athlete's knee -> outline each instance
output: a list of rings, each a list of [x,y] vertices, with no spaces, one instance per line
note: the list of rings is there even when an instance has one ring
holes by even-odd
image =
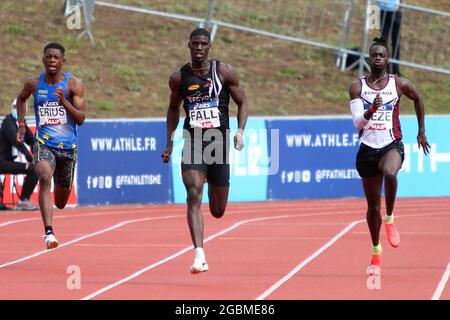
[[[391,181],[395,181],[397,178],[397,174],[398,170],[390,168],[391,169],[386,169],[383,171],[383,175],[385,179],[386,180]]]
[[[201,204],[202,200],[202,193],[197,190],[198,189],[193,188],[188,190],[187,195],[186,202],[187,200],[188,205],[194,206],[198,206]]]
[[[370,217],[368,216],[376,215],[380,214],[381,208],[381,206],[379,202],[368,202],[367,216]]]
[[[55,206],[59,209],[64,209],[70,197],[71,191],[71,189],[66,187],[67,186],[62,186],[58,184],[55,184],[54,196],[54,200]]]
[[[70,194],[70,190],[67,194],[66,192],[61,193],[59,192],[55,192],[55,206],[59,209],[64,209],[68,201]]]
[[[67,203],[66,201],[59,201],[55,200],[55,206],[59,209],[64,209]]]
[[[41,172],[38,177],[39,179],[40,186],[47,186],[51,185],[52,179],[52,175],[50,173],[46,172]]]
[[[217,207],[210,206],[210,211],[213,217],[217,218],[221,218],[224,214],[225,212],[225,208]]]

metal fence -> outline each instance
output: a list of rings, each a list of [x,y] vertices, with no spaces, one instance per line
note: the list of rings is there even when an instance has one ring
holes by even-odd
[[[211,28],[213,38],[220,28],[228,28],[295,42],[334,51],[337,55],[337,65],[343,70],[358,66],[361,74],[365,65],[365,60],[368,56],[368,46],[372,37],[380,35],[384,23],[390,31],[395,27],[379,14],[378,4],[386,0],[277,0],[228,0],[224,1],[210,0],[114,0],[114,2],[95,1],[97,6],[155,15],[194,22]],[[442,73],[450,75],[450,53],[447,45],[450,26],[450,14],[428,9],[404,4],[400,4],[394,15],[401,15],[402,20],[398,46],[390,49],[392,54],[391,62],[410,67]],[[399,59],[394,58],[396,53],[400,53]]]
[[[359,15],[365,18],[362,36],[361,45],[363,56],[361,56],[360,63],[360,73],[362,69],[363,58],[367,56],[369,36],[374,34],[374,30],[380,36],[384,27],[391,41],[393,37],[399,37],[394,42],[390,41],[391,63],[432,71],[450,74],[450,53],[447,47],[448,37],[448,31],[450,28],[450,13],[442,12],[400,3],[397,10],[391,12],[391,19],[382,13],[378,16],[376,11],[374,12],[373,8],[378,8],[377,4],[389,3],[384,0],[366,0],[365,7],[363,1],[358,4],[363,8],[358,8],[360,11],[365,9],[367,13]],[[370,25],[374,21],[379,22],[379,26]],[[394,34],[397,27],[400,29],[398,35]],[[375,29],[380,26],[381,30]],[[398,27],[395,23],[399,23]]]

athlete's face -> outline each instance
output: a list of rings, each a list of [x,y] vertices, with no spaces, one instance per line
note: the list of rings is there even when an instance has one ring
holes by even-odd
[[[51,74],[57,74],[61,69],[65,61],[64,55],[62,53],[59,49],[51,48],[49,48],[44,52],[43,61],[46,72],[46,73]]]
[[[374,45],[371,49],[369,53],[369,57],[368,62],[371,69],[372,70],[377,71],[381,71],[385,70],[387,65],[389,61],[387,49],[383,46],[379,45]]]
[[[197,36],[193,36],[190,40],[188,46],[190,50],[191,54],[191,58],[193,62],[200,62],[205,61],[208,57],[208,53],[211,46],[211,44],[207,36],[201,35]]]

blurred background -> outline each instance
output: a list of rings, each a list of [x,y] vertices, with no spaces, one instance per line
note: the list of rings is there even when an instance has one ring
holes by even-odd
[[[358,64],[353,69],[341,71],[355,56],[346,61],[341,59],[346,53],[340,50],[360,50],[366,37],[366,46],[370,45],[372,38],[380,35],[380,29],[370,29],[365,33],[364,22],[368,0],[228,0],[224,1],[198,0],[125,0],[96,1],[92,22],[89,26],[94,42],[87,36],[77,37],[87,27],[83,9],[81,15],[81,30],[68,28],[66,5],[83,5],[83,1],[71,0],[2,0],[0,4],[0,37],[1,65],[0,114],[8,113],[13,97],[18,93],[26,79],[35,76],[43,70],[41,61],[43,45],[51,41],[61,42],[66,48],[67,68],[85,82],[88,107],[88,118],[143,117],[164,117],[169,93],[167,82],[170,75],[190,59],[187,44],[190,32],[202,22],[215,33],[214,42],[210,55],[234,66],[247,93],[252,115],[303,115],[348,114],[348,85],[361,73]],[[400,42],[402,63],[422,66],[422,68],[401,66],[402,75],[414,82],[425,98],[427,113],[447,113],[450,102],[450,71],[448,31],[450,27],[450,2],[446,0],[402,0],[403,17]],[[402,113],[413,113],[413,104],[405,99],[402,103]],[[110,4],[118,4],[133,7],[120,9]],[[370,6],[376,6],[376,1],[371,1]],[[146,13],[135,11],[142,8]]]
[[[160,156],[166,145],[165,116],[169,98],[168,80],[170,75],[191,59],[187,46],[190,32],[200,25],[210,29],[214,40],[209,57],[219,59],[234,66],[248,97],[250,116],[245,135],[246,148],[241,152],[231,151],[231,180],[230,201],[255,201],[321,198],[363,197],[361,183],[354,164],[358,143],[358,132],[352,125],[349,107],[348,87],[352,81],[368,71],[365,59],[373,38],[400,28],[400,36],[395,44],[389,44],[393,62],[399,64],[401,76],[408,78],[424,94],[427,136],[432,147],[428,158],[416,147],[417,124],[413,103],[408,99],[401,99],[401,116],[406,158],[399,176],[399,197],[450,196],[450,146],[448,129],[450,98],[450,56],[449,52],[450,2],[446,0],[402,0],[387,19],[380,9],[383,1],[361,0],[153,0],[113,0],[105,1],[83,0],[2,0],[0,4],[0,49],[2,60],[0,64],[0,115],[9,114],[11,103],[23,86],[24,81],[43,72],[42,51],[47,42],[61,42],[66,48],[66,69],[84,81],[88,121],[79,130],[79,163],[71,204],[152,203],[185,203],[185,193],[180,174],[181,132],[175,136],[173,157],[169,165],[162,164]],[[10,175],[3,182],[9,200],[14,197],[14,181]],[[230,102],[231,129],[236,128],[236,106]],[[33,113],[30,107],[27,116],[33,124]],[[390,23],[401,16],[401,25]],[[19,189],[24,179],[20,175],[17,185]]]

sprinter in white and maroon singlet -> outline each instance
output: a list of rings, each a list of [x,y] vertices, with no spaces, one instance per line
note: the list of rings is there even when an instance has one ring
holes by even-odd
[[[425,135],[424,110],[424,105],[422,96],[409,80],[388,74],[386,70],[389,60],[386,42],[382,39],[375,38],[375,42],[370,47],[368,61],[371,71],[368,77],[362,77],[351,84],[349,91],[351,101],[350,106],[354,124],[360,131],[360,146],[356,159],[356,167],[361,177],[368,207],[366,217],[370,232],[373,246],[371,261],[367,271],[369,275],[379,275],[381,271],[381,257],[382,249],[380,241],[380,229],[382,224],[381,211],[381,196],[383,181],[384,179],[386,210],[385,225],[388,241],[392,247],[399,247],[400,237],[395,225],[393,212],[397,189],[397,174],[401,167],[404,157],[404,148],[401,141],[402,137],[401,127],[399,119],[400,107],[400,97],[404,95],[413,101],[418,121],[418,133],[417,138],[418,146],[423,148],[424,153],[428,154],[430,146]]]

